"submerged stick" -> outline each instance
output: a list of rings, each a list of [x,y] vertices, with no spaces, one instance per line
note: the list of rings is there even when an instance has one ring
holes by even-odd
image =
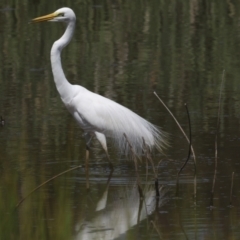
[[[73,168],[69,169],[54,176],[41,184],[35,188],[33,190],[20,200],[16,206],[16,208],[19,207],[20,204],[28,197],[34,192],[38,189],[51,181],[60,176],[66,173],[74,170],[83,166],[80,165],[78,166],[77,166]]]
[[[232,206],[232,198],[233,184],[234,176],[234,172],[232,172],[232,177],[231,184],[230,197],[230,206]]]
[[[159,100],[166,109],[170,114],[173,118],[176,123],[180,129],[184,136],[188,142],[189,144],[190,142],[190,141],[185,132],[175,117],[168,107],[167,107],[160,97],[158,95],[155,91],[154,94]],[[196,171],[196,156],[192,145],[191,144],[191,149],[193,156],[195,168]]]
[[[218,100],[219,105],[218,112],[217,125],[215,139],[215,164],[213,180],[212,188],[211,192],[210,207],[211,208],[213,207],[213,203],[214,191],[216,179],[217,171],[218,159],[217,161],[218,155],[218,135],[220,123],[221,104],[222,100],[222,92],[224,80],[225,70],[224,68],[222,75],[221,88],[220,86],[219,102]]]
[[[123,134],[130,148],[130,150],[132,154],[133,159],[135,164],[135,169],[137,176],[138,191],[139,191],[140,198],[143,198],[143,193],[140,180],[138,172],[138,167],[136,157],[136,155],[130,142],[128,139],[126,134],[124,132]]]

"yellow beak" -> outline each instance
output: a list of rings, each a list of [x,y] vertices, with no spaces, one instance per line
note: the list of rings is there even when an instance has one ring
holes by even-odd
[[[32,23],[36,23],[40,22],[47,21],[54,19],[57,15],[56,13],[53,13],[43,16],[35,18],[31,20]]]

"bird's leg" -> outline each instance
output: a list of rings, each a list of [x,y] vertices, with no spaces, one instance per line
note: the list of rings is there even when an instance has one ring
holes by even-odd
[[[111,171],[111,173],[114,169],[113,165],[110,159],[110,157],[107,150],[105,150],[106,155],[109,162],[109,167]]]
[[[90,143],[92,139],[93,136],[92,135],[88,133],[84,133],[84,135],[86,143],[86,153],[85,166],[86,182],[86,187],[88,190],[90,185],[89,182],[89,163],[88,165],[89,161],[90,145]]]
[[[95,132],[96,137],[100,143],[106,154],[107,158],[109,162],[109,166],[112,172],[113,168],[114,170],[113,165],[110,159],[107,148],[106,138],[104,134],[97,132]]]
[[[86,152],[85,167],[86,181],[86,188],[89,189],[89,169],[88,165],[89,155],[89,148],[87,144],[86,147]]]

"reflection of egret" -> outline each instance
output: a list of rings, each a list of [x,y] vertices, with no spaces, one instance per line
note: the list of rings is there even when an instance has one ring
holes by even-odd
[[[121,192],[116,196],[116,200],[108,204],[101,208],[101,210],[96,212],[96,216],[92,219],[80,220],[75,227],[75,231],[76,231],[74,239],[77,240],[108,239],[116,239],[121,235],[126,233],[130,229],[137,225],[142,221],[148,218],[148,216],[153,214],[156,210],[164,205],[167,201],[166,194],[167,190],[163,188],[160,189],[161,194],[161,198],[156,198],[154,188],[151,186],[146,186],[143,191],[144,195],[143,201],[139,196],[136,186],[132,188]],[[104,193],[103,198],[107,198],[108,187]],[[101,202],[106,202],[106,199],[100,199]]]
[[[74,31],[76,18],[74,12],[69,8],[62,8],[48,15],[33,19],[32,22],[52,21],[55,22],[65,22],[67,26],[66,30],[62,37],[53,44],[51,51],[51,63],[55,84],[62,100],[66,107],[84,131],[87,148],[87,159],[89,154],[88,149],[93,136],[96,137],[107,154],[109,162],[111,163],[108,154],[106,140],[106,136],[112,138],[114,142],[121,152],[128,153],[129,151],[129,147],[123,135],[125,132],[133,148],[134,152],[138,155],[142,154],[143,146],[143,137],[150,150],[154,147],[161,151],[162,148],[165,144],[163,133],[156,127],[130,110],[111,100],[89,91],[83,87],[70,84],[65,77],[61,64],[61,51],[71,40]]]

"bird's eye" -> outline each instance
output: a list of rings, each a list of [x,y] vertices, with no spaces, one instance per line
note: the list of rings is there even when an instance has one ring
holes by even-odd
[[[59,13],[58,16],[62,16],[63,18],[64,14],[65,13]]]

